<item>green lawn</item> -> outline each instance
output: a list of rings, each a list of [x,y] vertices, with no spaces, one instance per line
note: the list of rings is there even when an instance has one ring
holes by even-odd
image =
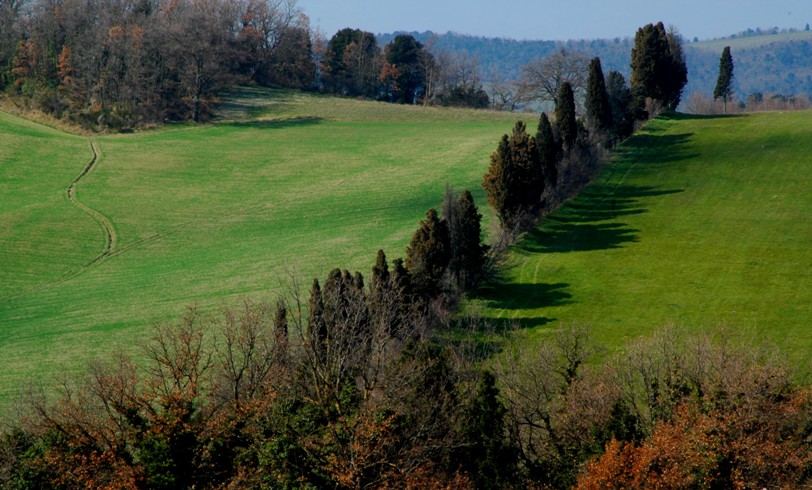
[[[142,343],[152,323],[178,318],[189,304],[210,310],[246,297],[270,300],[296,276],[308,290],[311,279],[339,266],[368,273],[380,247],[392,258],[402,255],[410,237],[428,207],[440,205],[445,184],[471,189],[480,204],[485,200],[479,183],[500,136],[511,129],[516,115],[483,111],[429,109],[274,91],[243,89],[224,101],[221,120],[210,125],[169,127],[150,132],[94,137],[100,158],[75,187],[79,201],[104,216],[113,226],[116,240],[111,254],[88,266],[105,249],[105,232],[100,222],[68,201],[66,189],[92,158],[90,139],[66,134],[0,112],[0,333],[0,405],[27,379],[49,379],[57,373],[80,369],[88,359],[121,346],[131,350]]]
[[[646,129],[624,144],[596,181],[513,247],[504,281],[486,288],[480,299],[486,315],[525,327],[529,336],[538,337],[563,322],[591,323],[598,341],[614,348],[665,323],[700,330],[725,325],[733,329],[749,329],[783,347],[808,371],[812,346],[812,148],[812,112],[758,114],[741,117],[707,117],[679,116],[652,121]]]

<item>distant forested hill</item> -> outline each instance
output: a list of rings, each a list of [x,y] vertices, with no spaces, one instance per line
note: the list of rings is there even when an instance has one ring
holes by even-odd
[[[812,32],[806,31],[781,33],[776,30],[759,35],[738,35],[712,41],[694,42],[685,41],[684,45],[689,72],[689,80],[684,92],[684,99],[696,90],[710,97],[716,82],[719,59],[724,46],[731,45],[735,68],[734,90],[738,100],[745,100],[748,94],[756,92],[812,96]],[[628,77],[630,73],[629,62],[634,32],[625,38],[569,41],[537,41],[479,37],[453,33],[437,34],[428,31],[408,33],[434,50],[464,51],[477,56],[481,64],[483,77],[486,81],[499,73],[504,80],[518,77],[522,66],[537,57],[544,57],[556,49],[565,48],[601,58],[604,71],[616,70]],[[392,40],[396,34],[382,34],[377,37],[382,45]]]

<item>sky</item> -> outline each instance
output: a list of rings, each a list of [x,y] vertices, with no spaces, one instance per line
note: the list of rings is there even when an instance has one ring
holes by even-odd
[[[297,0],[297,4],[309,16],[312,27],[321,29],[328,38],[343,27],[359,28],[377,34],[398,31],[433,31],[437,33],[453,32],[486,37],[502,37],[523,40],[558,40],[633,37],[637,29],[645,24],[661,21],[667,26],[674,24],[685,38],[703,40],[726,36],[751,28],[804,28],[807,23],[812,23],[812,0],[534,0]]]

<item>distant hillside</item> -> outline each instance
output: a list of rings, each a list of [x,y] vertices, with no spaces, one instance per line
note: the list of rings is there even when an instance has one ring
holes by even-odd
[[[719,56],[725,46],[730,46],[735,66],[734,89],[741,99],[746,99],[747,95],[754,92],[766,92],[790,95],[804,95],[810,98],[812,91],[812,32],[808,31],[792,32],[729,38],[688,44],[686,50],[689,72],[689,83],[686,93],[698,90],[707,93],[712,92],[718,73]]]
[[[763,92],[811,96],[812,89],[812,32],[804,31],[771,33],[760,35],[748,35],[744,33],[728,38],[699,42],[686,42],[684,46],[689,70],[689,80],[684,96],[696,91],[711,95],[716,82],[719,58],[724,46],[731,45],[735,66],[734,92],[743,100],[752,92]],[[537,57],[543,57],[557,49],[564,48],[600,57],[605,71],[616,70],[628,78],[630,74],[629,61],[634,37],[607,39],[567,41],[537,41],[479,37],[452,33],[438,34],[427,31],[407,33],[436,50],[463,51],[478,56],[486,81],[496,72],[506,79],[519,77],[522,66]],[[377,37],[382,46],[392,40],[396,34],[382,34]]]

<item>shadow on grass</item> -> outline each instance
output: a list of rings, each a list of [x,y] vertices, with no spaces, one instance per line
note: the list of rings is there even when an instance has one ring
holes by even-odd
[[[473,360],[482,361],[489,359],[502,352],[512,333],[523,330],[545,326],[557,319],[543,317],[505,318],[482,317],[477,328],[473,329],[469,327],[457,326],[448,331],[442,342],[456,352],[466,352]]]
[[[268,114],[272,109],[278,112],[286,108],[294,99],[294,92],[289,90],[277,90],[264,88],[243,86],[222,92],[220,101],[214,105],[213,112],[214,116],[213,121],[217,122],[221,120],[227,123],[233,120],[246,121]]]
[[[694,120],[717,119],[738,118],[748,116],[745,114],[723,114],[709,115],[693,114],[677,112],[668,112],[659,117],[666,120]]]
[[[614,153],[620,159],[633,160],[637,166],[657,165],[687,160],[697,157],[697,153],[687,152],[686,147],[694,133],[660,134],[653,133],[653,129],[649,129],[647,134],[638,134],[628,140],[616,149]]]
[[[570,284],[562,283],[540,283],[536,284],[520,283],[497,283],[482,288],[480,294],[487,302],[487,308],[511,310],[535,309],[562,305],[570,303],[571,295],[566,290]]]
[[[639,230],[633,229],[622,223],[591,224],[573,223],[569,224],[550,222],[541,229],[534,230],[527,235],[520,245],[523,250],[534,253],[558,253],[602,250],[619,248],[625,243],[640,241],[637,234]]]
[[[265,129],[277,129],[315,125],[324,121],[322,117],[308,116],[306,117],[298,117],[278,119],[245,121],[232,122],[224,124],[228,126],[242,128]]]
[[[638,230],[630,227],[625,223],[616,220],[621,217],[646,213],[647,209],[642,204],[641,199],[679,193],[681,189],[660,190],[650,186],[621,185],[596,185],[584,190],[575,200],[566,204],[553,215],[546,218],[542,226],[533,229],[526,233],[518,245],[519,249],[532,253],[557,253],[611,249],[618,248],[627,243],[638,242]]]
[[[553,214],[545,218],[541,225],[526,232],[515,246],[515,250],[521,253],[563,253],[615,249],[640,240],[639,231],[624,222],[623,218],[649,212],[646,203],[660,197],[684,192],[684,189],[663,189],[653,186],[622,183],[626,174],[632,171],[646,171],[648,166],[663,165],[695,157],[688,149],[692,133],[671,134],[655,133],[638,135],[632,138],[616,151],[615,170],[603,181],[599,180],[581,191],[576,198],[563,205]],[[577,303],[568,289],[571,285],[563,283],[517,284],[505,276],[495,278],[481,289],[477,297],[489,310],[500,311],[507,317],[545,308]],[[484,319],[498,329],[533,328],[546,325],[556,319],[538,316],[517,319],[492,317]]]

